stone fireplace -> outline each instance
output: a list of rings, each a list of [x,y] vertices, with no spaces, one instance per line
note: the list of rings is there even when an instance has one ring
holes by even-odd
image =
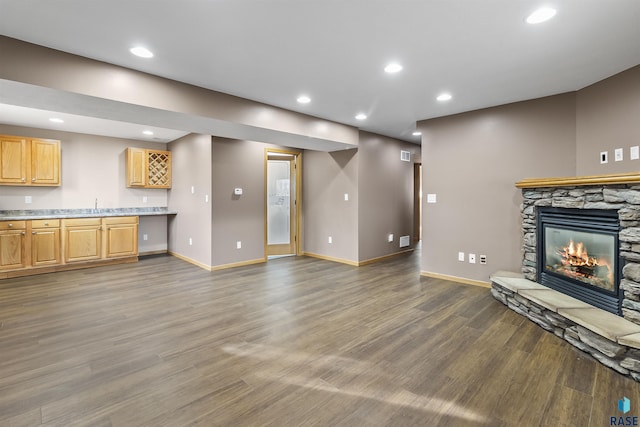
[[[541,187],[523,188],[522,220],[523,238],[523,265],[522,272],[527,279],[541,283],[555,289],[558,288],[548,283],[542,283],[543,279],[538,262],[539,245],[538,240],[543,238],[538,229],[539,213],[543,214],[560,210],[573,211],[576,216],[594,214],[591,216],[612,217],[618,221],[617,249],[619,258],[618,267],[613,268],[615,289],[609,290],[612,297],[619,300],[619,314],[629,321],[640,324],[640,184],[601,184],[577,186],[563,185],[552,187]],[[586,301],[597,307],[604,308],[592,301]],[[584,287],[590,289],[596,287],[588,284]],[[580,299],[585,299],[572,295]]]
[[[523,241],[523,261],[521,274],[497,271],[491,278],[493,296],[510,308],[587,353],[614,370],[640,381],[640,173],[568,178],[524,179],[515,185],[522,189],[523,199],[521,210]]]

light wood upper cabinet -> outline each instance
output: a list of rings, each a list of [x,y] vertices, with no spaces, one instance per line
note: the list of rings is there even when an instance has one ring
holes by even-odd
[[[60,141],[2,135],[0,139],[0,185],[50,186],[60,186]]]
[[[167,151],[135,148],[128,148],[126,157],[127,187],[152,188],[171,188],[171,152]]]
[[[31,141],[31,185],[54,186],[60,185],[60,141],[42,140],[35,139]]]
[[[27,183],[27,168],[28,164],[27,157],[27,138],[8,136],[0,136],[0,184],[11,185],[11,184],[20,185]]]
[[[16,269],[25,268],[28,263],[27,241],[26,234],[26,221],[0,221],[0,270]]]

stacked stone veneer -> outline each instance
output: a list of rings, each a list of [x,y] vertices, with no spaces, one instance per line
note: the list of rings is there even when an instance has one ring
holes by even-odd
[[[625,319],[640,325],[640,185],[609,185],[523,189],[522,220],[523,244],[523,264],[522,271],[526,279],[537,281],[537,255],[536,238],[537,216],[536,207],[549,207],[583,209],[594,209],[617,210],[619,218],[621,230],[619,234],[620,250],[620,256],[625,259],[620,286],[624,293],[622,304],[623,315]]]

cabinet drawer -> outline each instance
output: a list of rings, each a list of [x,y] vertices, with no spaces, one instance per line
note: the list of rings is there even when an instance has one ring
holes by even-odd
[[[136,216],[133,216],[129,217],[105,217],[104,220],[104,224],[106,225],[127,224],[137,224],[138,222],[138,217]]]
[[[26,227],[26,221],[0,221],[0,230],[8,230],[21,229],[25,229]]]
[[[65,227],[88,226],[93,226],[100,227],[102,219],[100,218],[73,218],[71,219],[63,219],[63,223]]]
[[[58,219],[44,219],[42,220],[32,220],[31,225],[32,223],[32,228],[59,228],[60,226],[60,220]]]

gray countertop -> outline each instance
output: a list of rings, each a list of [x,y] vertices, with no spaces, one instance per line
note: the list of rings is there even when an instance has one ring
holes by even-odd
[[[0,220],[31,220],[44,219],[67,218],[113,217],[122,216],[143,216],[176,215],[178,211],[172,211],[165,207],[152,207],[150,208],[113,208],[91,209],[51,209],[29,210],[0,210]]]

